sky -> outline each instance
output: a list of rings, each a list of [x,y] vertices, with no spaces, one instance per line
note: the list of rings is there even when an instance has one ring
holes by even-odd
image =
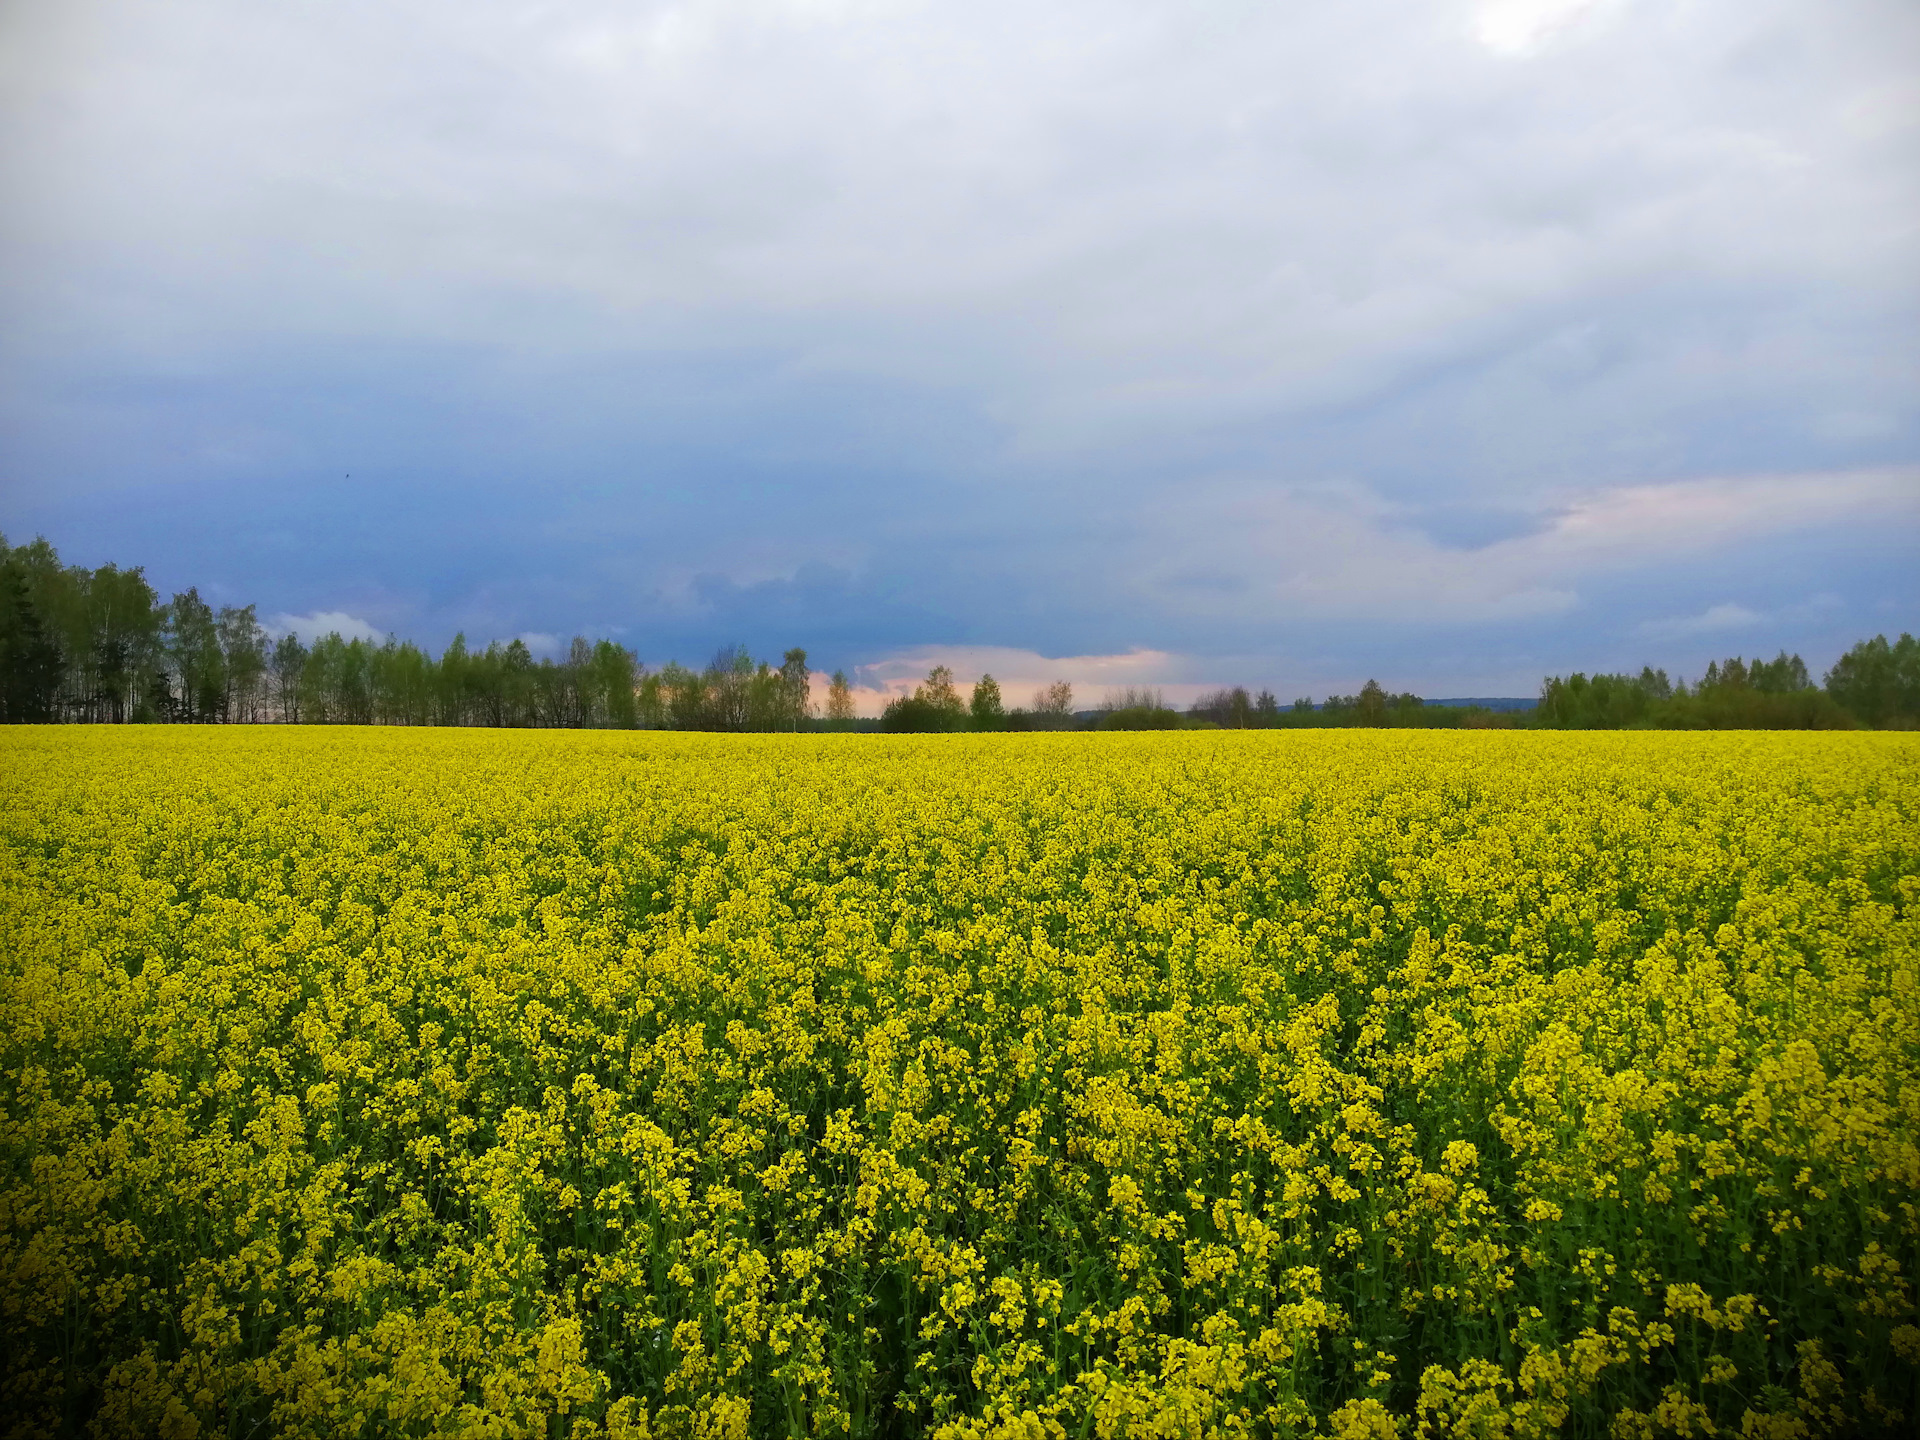
[[[616,637],[650,664],[804,645],[817,669],[846,668],[872,703],[939,663],[1023,688],[1066,677],[1085,702],[1116,685],[1270,687],[1285,701],[1381,684],[1434,697],[1536,694],[1543,674],[1657,666],[1694,676],[1715,656],[1799,650],[1817,674],[1857,638],[1920,628],[1920,9],[1907,0],[970,1],[810,0],[520,0],[10,0],[0,11],[0,528],[13,543],[44,533],[70,562],[142,564],[157,588],[254,606],[275,627],[445,641]]]

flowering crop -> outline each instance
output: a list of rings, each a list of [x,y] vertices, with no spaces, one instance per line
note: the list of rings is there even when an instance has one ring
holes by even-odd
[[[7,730],[0,740],[0,1429],[12,1434],[1128,1437],[1908,1434],[1920,1403],[1920,745],[1906,735],[1363,733],[754,738],[584,733],[129,729]]]

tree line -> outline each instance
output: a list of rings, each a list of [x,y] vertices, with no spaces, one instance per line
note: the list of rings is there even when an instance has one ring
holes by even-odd
[[[1124,708],[1095,722],[1110,725],[1181,722],[1250,728],[1307,728],[1377,726],[1405,728],[1680,729],[1827,729],[1920,727],[1920,642],[1904,632],[1896,642],[1879,635],[1849,648],[1816,686],[1801,656],[1782,651],[1772,660],[1733,657],[1710,663],[1697,682],[1673,681],[1664,670],[1647,667],[1637,674],[1547,676],[1532,710],[1495,712],[1479,706],[1434,706],[1411,694],[1392,694],[1372,679],[1354,696],[1332,696],[1319,705],[1302,698],[1283,710],[1269,691],[1252,697],[1240,687],[1203,696],[1181,717],[1163,709]]]
[[[1069,729],[1522,728],[1563,729],[1792,729],[1915,728],[1920,725],[1920,643],[1904,632],[1896,643],[1879,636],[1850,648],[1816,687],[1801,656],[1781,652],[1773,661],[1735,657],[1710,663],[1697,683],[1673,682],[1664,671],[1646,667],[1639,676],[1578,673],[1544,680],[1538,704],[1524,712],[1429,704],[1416,694],[1390,692],[1372,678],[1353,695],[1332,695],[1318,703],[1304,696],[1283,707],[1272,691],[1226,686],[1201,695],[1182,711],[1169,705],[1157,689],[1133,687],[1111,692],[1091,711],[1075,711],[1071,686],[1060,680],[1038,690],[1028,708],[1005,709],[1001,686],[985,674],[964,699],[949,668],[937,665],[913,692],[890,701],[879,720],[882,731],[915,732]]]
[[[1388,693],[1372,680],[1355,696],[1330,696],[1320,704],[1302,697],[1283,710],[1272,691],[1249,692],[1245,687],[1226,687],[1201,695],[1183,711],[1168,705],[1156,687],[1128,687],[1109,692],[1092,710],[1075,710],[1072,686],[1067,681],[1054,681],[1035,692],[1030,706],[1006,709],[1000,685],[990,674],[984,675],[963,701],[949,668],[938,665],[911,694],[894,699],[883,711],[878,728],[884,731],[1257,728],[1323,727],[1353,725],[1394,725],[1430,727],[1457,723],[1459,712],[1451,708],[1426,706],[1418,696]]]
[[[211,607],[193,587],[162,602],[139,568],[64,566],[44,538],[13,548],[0,535],[0,719],[9,722],[320,723],[783,730],[813,722],[805,650],[788,650],[778,667],[755,661],[738,645],[724,649],[702,670],[673,663],[651,672],[624,645],[575,637],[563,658],[536,658],[521,639],[474,648],[459,634],[437,658],[411,642],[325,634],[306,644],[295,634],[270,635],[251,606]],[[835,676],[828,714],[850,719],[854,707],[844,674]]]
[[[792,647],[776,666],[729,645],[698,671],[673,661],[653,671],[617,641],[574,638],[563,658],[536,658],[521,639],[474,649],[460,634],[436,657],[407,641],[269,633],[250,606],[213,608],[193,587],[162,602],[139,568],[65,566],[45,538],[14,548],[0,535],[0,722],[309,723],[656,728],[729,731],[868,729],[898,732],[1327,727],[1740,728],[1912,727],[1920,722],[1920,641],[1880,636],[1852,647],[1816,686],[1799,655],[1717,661],[1691,687],[1659,670],[1546,678],[1536,708],[1524,713],[1432,705],[1369,680],[1357,694],[1281,704],[1272,691],[1223,686],[1178,710],[1150,687],[1111,691],[1093,710],[1075,710],[1071,684],[1056,680],[1010,708],[995,677],[986,674],[963,695],[949,668],[937,665],[913,692],[891,700],[877,721],[859,721],[846,673],[833,673],[823,705],[813,703],[806,650]]]
[[[1092,710],[1075,711],[1070,685],[1057,681],[1036,693],[1030,707],[1006,710],[1000,685],[986,674],[963,699],[948,667],[935,667],[915,691],[888,703],[877,728],[904,732],[1063,729],[1528,728],[1551,729],[1781,729],[1920,728],[1920,642],[1904,632],[1895,643],[1880,635],[1851,647],[1816,686],[1802,658],[1782,651],[1774,660],[1729,658],[1711,663],[1692,686],[1650,666],[1635,675],[1578,673],[1545,678],[1537,705],[1522,711],[1429,704],[1416,694],[1390,692],[1372,678],[1354,695],[1331,695],[1319,703],[1304,696],[1283,707],[1272,691],[1228,686],[1204,693],[1182,711],[1167,704],[1159,690],[1134,687],[1111,692]]]
[[[1883,634],[1849,648],[1816,686],[1800,656],[1780,652],[1773,660],[1730,658],[1710,664],[1697,683],[1671,682],[1665,670],[1646,667],[1637,675],[1603,674],[1548,678],[1532,721],[1547,728],[1781,729],[1914,728],[1920,724],[1920,641],[1905,633],[1890,643]]]

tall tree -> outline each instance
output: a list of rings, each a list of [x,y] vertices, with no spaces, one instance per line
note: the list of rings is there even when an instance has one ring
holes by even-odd
[[[810,690],[810,674],[806,649],[796,647],[786,650],[778,673],[781,690],[781,710],[782,728],[796,732],[808,718],[811,709]]]
[[[972,689],[969,705],[970,717],[974,729],[982,731],[998,730],[1005,726],[1005,711],[1001,688],[990,673],[984,673]]]
[[[1221,688],[1201,695],[1189,708],[1189,714],[1203,717],[1224,728],[1246,728],[1254,721],[1254,702],[1243,686]]]
[[[330,632],[314,642],[303,670],[300,703],[304,719],[309,723],[334,724],[370,724],[375,720],[374,647],[359,637],[350,641],[337,632]]]
[[[54,719],[63,670],[62,654],[34,604],[26,574],[13,563],[0,563],[0,723],[45,723]]]
[[[1071,684],[1064,680],[1058,680],[1039,689],[1035,694],[1032,707],[1033,713],[1046,721],[1057,725],[1065,722],[1071,714],[1073,694]]]
[[[849,679],[843,670],[835,670],[831,676],[826,707],[826,719],[838,723],[851,722],[855,717],[855,709]]]
[[[613,641],[603,639],[594,644],[587,668],[587,686],[591,699],[592,722],[618,728],[634,728],[638,721],[636,690],[640,668],[636,656],[629,650]]]
[[[390,638],[371,653],[370,662],[376,719],[382,723],[406,725],[429,724],[433,713],[432,661],[414,644]]]
[[[748,728],[752,700],[751,685],[755,672],[754,662],[743,645],[734,644],[717,652],[706,673],[710,726],[721,731],[740,731]]]
[[[270,664],[275,705],[282,721],[286,723],[299,723],[302,715],[302,686],[309,653],[296,634],[289,631],[276,641],[271,652]]]
[[[225,667],[216,615],[193,586],[185,592],[174,594],[166,616],[165,644],[180,718],[190,722],[205,723],[224,719],[226,687]]]
[[[497,726],[531,726],[541,719],[533,654],[520,637],[516,636],[504,645],[487,645],[486,652],[492,661],[490,704]]]
[[[968,710],[959,697],[949,666],[936,666],[910,696],[902,696],[888,703],[882,713],[880,725],[883,731],[904,733],[921,732],[948,732],[963,728]]]
[[[958,693],[950,666],[936,665],[930,670],[927,680],[915,689],[915,697],[940,714],[951,718],[956,729],[966,708]]]
[[[1749,668],[1750,683],[1759,691],[1770,694],[1791,694],[1813,689],[1812,682],[1803,658],[1797,654],[1790,655],[1782,649],[1773,661],[1755,660]]]
[[[1390,699],[1376,680],[1370,678],[1363,686],[1357,698],[1355,706],[1356,717],[1361,725],[1381,726],[1386,723]]]
[[[222,709],[225,718],[238,722],[250,723],[258,719],[262,686],[268,663],[268,638],[256,618],[254,605],[242,607],[224,607],[216,617],[215,628],[222,659],[223,692]]]
[[[1838,660],[1825,678],[1825,691],[1863,723],[1877,726],[1901,719],[1920,717],[1920,642],[1905,632],[1891,645],[1883,634],[1855,645]]]
[[[667,725],[673,729],[694,730],[713,728],[706,677],[671,661],[660,671],[659,682]]]
[[[666,728],[670,722],[668,703],[670,696],[664,681],[663,673],[652,673],[643,667],[639,670],[635,693],[635,720],[639,727],[649,729]]]
[[[343,644],[339,650],[338,693],[339,722],[366,726],[375,720],[375,704],[372,661],[375,648],[364,638],[357,637]],[[343,638],[335,634],[333,639],[338,642]]]
[[[87,588],[86,605],[90,671],[88,682],[90,718],[120,722],[139,716],[143,677],[150,676],[158,664],[165,611],[139,566],[124,571],[110,564],[94,570]]]
[[[570,642],[567,658],[561,668],[564,676],[561,695],[561,723],[569,728],[585,728],[595,722],[596,714],[592,683],[593,652],[590,644],[583,636],[574,636]]]
[[[436,707],[438,712],[437,723],[444,726],[460,726],[468,723],[470,715],[470,685],[469,672],[473,660],[463,632],[458,632],[443,651],[435,670]]]
[[[87,641],[83,599],[88,573],[82,566],[62,567],[56,549],[41,535],[28,543],[5,551],[7,568],[23,582],[24,614],[30,614],[40,637],[57,655],[55,686],[48,703],[48,719],[87,718],[83,701]]]

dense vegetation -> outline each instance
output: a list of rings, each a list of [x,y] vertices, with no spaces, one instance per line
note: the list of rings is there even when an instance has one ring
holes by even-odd
[[[12,721],[137,721],[317,723],[792,730],[807,719],[809,678],[804,650],[789,651],[778,668],[754,661],[736,646],[722,650],[703,672],[672,664],[649,673],[623,645],[575,637],[564,659],[536,659],[520,639],[472,651],[460,635],[437,658],[397,638],[380,643],[328,633],[307,646],[296,635],[269,636],[251,606],[212,609],[193,588],[162,604],[138,569],[66,567],[44,540],[12,549],[0,538],[0,718]]]
[[[1534,723],[1554,728],[1787,729],[1842,729],[1857,726],[1911,726],[1920,713],[1920,643],[1904,633],[1894,645],[1881,636],[1855,646],[1829,671],[1824,688],[1814,688],[1801,657],[1782,653],[1773,661],[1744,662],[1739,656],[1711,665],[1696,686],[1674,685],[1663,670],[1644,669],[1639,676],[1609,675],[1554,677],[1545,684]]]
[[[536,658],[519,639],[475,649],[459,634],[437,658],[408,641],[268,634],[252,606],[213,608],[192,588],[162,603],[138,568],[64,566],[44,539],[13,548],[0,536],[0,722],[259,722],[762,731],[867,728],[904,732],[1078,729],[1307,728],[1795,728],[1910,727],[1920,722],[1920,641],[1877,637],[1852,648],[1816,688],[1799,656],[1716,662],[1694,686],[1670,682],[1664,672],[1548,678],[1536,711],[1526,714],[1432,705],[1369,681],[1358,694],[1282,705],[1271,692],[1224,687],[1177,711],[1150,689],[1107,695],[1095,710],[1077,710],[1065,681],[1043,687],[1026,706],[1008,705],[994,677],[984,675],[965,698],[944,666],[873,722],[857,721],[846,674],[835,672],[823,705],[813,702],[806,650],[790,648],[776,667],[728,646],[700,671],[672,662],[652,671],[622,644],[575,637],[563,658]]]
[[[1907,1435],[1920,1408],[1920,736],[1372,733],[875,737],[76,726],[0,733],[0,1413],[16,1436],[1028,1437],[1399,1436]]]

